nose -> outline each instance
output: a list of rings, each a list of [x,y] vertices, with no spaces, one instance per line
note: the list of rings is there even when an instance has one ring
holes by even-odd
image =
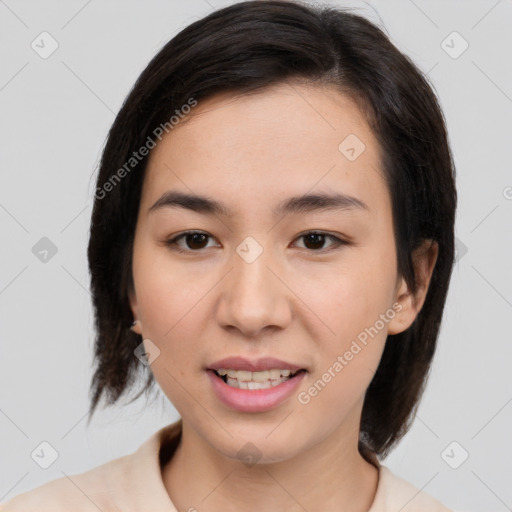
[[[221,295],[216,314],[218,323],[225,329],[238,330],[247,338],[256,338],[263,335],[267,331],[283,329],[289,325],[292,317],[292,293],[286,285],[286,280],[276,261],[269,257],[270,251],[263,251],[254,261],[246,260],[235,251],[228,265],[232,269],[222,281]]]

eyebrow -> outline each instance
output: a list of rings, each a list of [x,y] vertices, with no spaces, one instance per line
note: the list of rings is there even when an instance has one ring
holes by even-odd
[[[289,198],[281,202],[272,212],[276,217],[284,214],[293,213],[306,213],[318,211],[337,210],[369,210],[368,206],[358,198],[348,195],[337,193],[314,193]],[[167,191],[149,208],[148,213],[156,211],[164,208],[181,208],[208,215],[222,215],[226,217],[233,217],[234,213],[225,204],[213,199],[204,196],[176,191]]]

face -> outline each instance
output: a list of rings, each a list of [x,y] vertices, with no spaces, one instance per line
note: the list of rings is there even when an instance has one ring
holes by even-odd
[[[133,262],[134,289],[129,301],[149,353],[159,353],[150,366],[158,383],[181,416],[185,426],[219,452],[234,459],[247,441],[256,445],[264,461],[285,460],[327,439],[357,438],[363,398],[381,358],[387,335],[402,331],[412,323],[415,312],[406,303],[407,292],[404,282],[398,278],[390,196],[383,179],[378,143],[354,102],[331,87],[282,84],[252,95],[237,97],[221,94],[199,103],[182,123],[175,126],[152,151],[145,176],[134,243]],[[200,196],[220,204],[222,209],[200,201],[178,202],[169,192]],[[244,371],[232,373],[227,384],[212,368]],[[253,387],[268,387],[271,378],[269,389],[239,389],[247,380],[258,381]],[[243,372],[270,369],[287,371],[251,374]],[[297,201],[300,196],[316,196]]]

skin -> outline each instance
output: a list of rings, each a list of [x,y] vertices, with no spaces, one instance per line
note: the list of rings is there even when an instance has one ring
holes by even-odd
[[[365,392],[380,361],[387,335],[399,333],[411,325],[423,304],[437,256],[436,243],[419,250],[415,258],[419,285],[415,296],[398,274],[390,197],[382,176],[379,145],[356,104],[331,86],[282,84],[250,95],[219,94],[202,102],[152,150],[142,193],[133,251],[134,289],[129,296],[138,332],[162,351],[150,367],[158,383],[183,419],[182,442],[162,471],[164,485],[178,510],[224,511],[282,510],[367,511],[374,500],[379,471],[358,453],[359,424]],[[204,367],[219,359],[235,355],[251,358],[273,356],[309,369],[297,392],[272,411],[242,414],[222,404],[213,392]],[[369,209],[331,210],[273,216],[272,209],[285,198],[312,192],[340,192],[363,200]],[[351,345],[358,335],[390,309],[396,313],[359,353],[306,405],[299,402],[297,394],[308,390]],[[204,195],[223,202],[236,213],[232,218],[175,208],[147,211],[169,189]],[[203,243],[178,242],[186,254],[179,253],[164,242],[187,230],[199,230],[210,235]],[[367,147],[355,161],[349,161],[337,148],[353,132]],[[250,264],[240,257],[235,249],[249,235],[261,245],[263,253]],[[249,441],[262,453],[257,465],[246,466],[237,457],[237,452]],[[301,236],[313,229],[350,242],[337,247],[329,238],[316,243]]]

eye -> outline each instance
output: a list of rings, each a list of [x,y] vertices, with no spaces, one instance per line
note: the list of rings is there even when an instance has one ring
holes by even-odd
[[[212,238],[209,234],[199,231],[188,231],[166,241],[166,245],[179,252],[184,253],[200,252],[202,250],[208,248],[207,241]],[[311,231],[298,236],[296,240],[305,239],[305,248],[315,252],[328,252],[342,245],[348,245],[349,242],[343,240],[333,235],[319,231]],[[325,250],[324,245],[327,239],[333,242],[330,249]],[[183,241],[186,247],[179,243]]]
[[[311,231],[301,235],[296,239],[304,239],[305,241],[306,248],[310,249],[314,252],[320,252],[322,251],[327,252],[336,248],[342,245],[347,245],[349,243],[333,235],[318,231]],[[333,242],[330,249],[326,250],[322,247],[327,239]]]
[[[167,241],[166,240],[166,245],[170,246],[179,252],[199,252],[199,250],[207,248],[204,246],[208,239],[212,237],[206,233],[198,231],[187,231]],[[178,242],[182,241],[183,239],[187,247],[185,250]]]

